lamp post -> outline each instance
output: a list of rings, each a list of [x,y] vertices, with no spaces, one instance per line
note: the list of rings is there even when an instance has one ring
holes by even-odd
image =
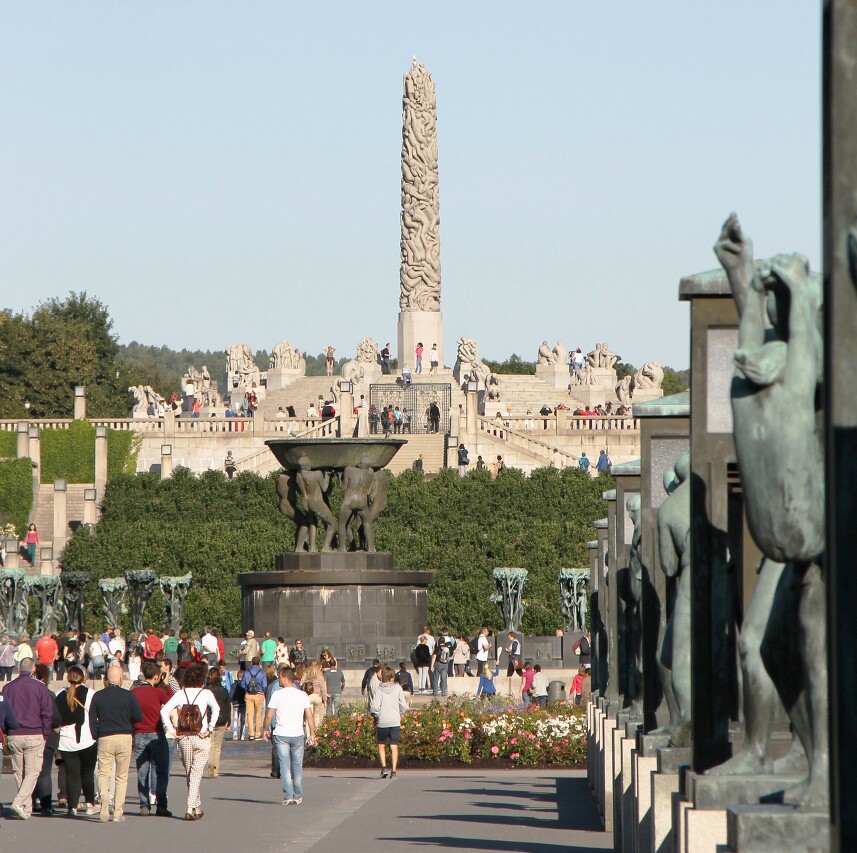
[[[353,384],[350,380],[343,379],[338,382],[340,398],[340,436],[351,436],[353,433]]]
[[[29,415],[29,411],[31,407],[31,402],[27,399],[26,398],[23,404],[27,417]]]

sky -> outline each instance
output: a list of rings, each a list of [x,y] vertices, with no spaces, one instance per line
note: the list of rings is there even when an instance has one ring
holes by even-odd
[[[437,93],[443,320],[448,365],[460,336],[476,338],[482,358],[535,357],[542,339],[588,350],[601,340],[632,364],[652,360],[680,369],[689,365],[689,311],[677,298],[679,278],[716,266],[712,248],[726,215],[735,209],[759,256],[799,250],[820,268],[821,222],[820,4],[799,0],[706,0],[582,2],[287,2],[77,3],[0,0],[0,307],[27,312],[43,300],[83,290],[107,304],[119,341],[218,351],[235,342],[269,350],[282,338],[313,354],[332,342],[339,355],[352,355],[363,336],[397,341],[402,77],[415,55],[434,75]]]

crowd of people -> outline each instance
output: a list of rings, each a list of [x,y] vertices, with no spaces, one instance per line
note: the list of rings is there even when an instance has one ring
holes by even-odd
[[[0,680],[8,682],[0,696],[0,729],[11,755],[17,790],[10,812],[27,821],[33,813],[96,817],[101,821],[123,822],[131,762],[136,772],[139,815],[172,817],[169,805],[170,766],[177,752],[184,769],[187,793],[185,821],[202,820],[202,780],[218,778],[224,739],[271,742],[271,776],[281,779],[284,805],[299,805],[303,798],[303,760],[305,747],[316,745],[316,733],[324,717],[338,713],[347,682],[329,649],[311,659],[299,638],[290,646],[283,638],[248,630],[236,653],[236,666],[230,670],[221,633],[207,626],[201,637],[197,632],[149,631],[124,637],[119,627],[108,626],[101,636],[78,632],[41,636],[32,646],[26,633],[16,640],[0,636]],[[376,658],[364,674],[361,685],[374,723],[382,778],[396,778],[402,714],[407,713],[413,694],[447,697],[450,677],[478,677],[477,697],[496,695],[495,679],[499,674],[499,651],[487,625],[473,639],[442,629],[436,638],[425,625],[410,656],[418,686],[403,660],[396,671]],[[524,659],[520,638],[512,631],[507,636],[508,675],[519,675],[522,700],[541,705],[547,703],[548,681],[539,664]],[[585,701],[589,688],[589,634],[575,645],[582,665],[569,690],[575,702]],[[66,681],[54,694],[49,688],[54,680]],[[54,798],[53,773],[56,767],[57,790]]]

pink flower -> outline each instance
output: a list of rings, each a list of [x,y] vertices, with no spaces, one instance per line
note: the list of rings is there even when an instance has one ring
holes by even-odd
[[[517,740],[516,738],[512,738],[510,741],[510,742],[512,745],[516,745],[517,744]]]
[[[512,753],[511,753],[510,757],[512,760],[516,760],[520,757],[520,753],[516,752]]]
[[[340,732],[339,730],[335,730],[334,733],[335,736],[340,736]]]
[[[491,750],[492,754],[497,755],[500,751],[498,747],[496,745],[491,747]]]

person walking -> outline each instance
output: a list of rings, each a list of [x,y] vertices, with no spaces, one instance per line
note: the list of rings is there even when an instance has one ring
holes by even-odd
[[[468,641],[464,636],[457,636],[453,659],[455,677],[465,677],[467,665],[469,664],[471,653]]]
[[[296,668],[301,665],[307,666],[308,661],[308,657],[306,652],[300,639],[296,639],[290,655],[292,666]]]
[[[100,799],[100,820],[105,823],[110,819],[109,808],[110,799],[109,788],[115,768],[115,786],[113,822],[124,821],[124,809],[129,767],[132,754],[134,724],[142,721],[143,715],[139,702],[133,692],[122,689],[123,673],[121,664],[114,661],[107,668],[107,686],[95,694],[90,705],[89,726],[91,735],[97,742],[97,780]]]
[[[531,685],[531,692],[534,702],[543,707],[547,704],[548,692],[548,679],[541,669],[541,665],[537,663],[533,666],[534,674]]]
[[[37,662],[48,667],[50,676],[52,677],[58,656],[59,649],[56,641],[51,635],[46,630],[35,644],[35,650]]]
[[[17,645],[11,640],[9,636],[4,634],[0,638],[0,682],[12,680],[12,674],[15,663],[15,656]]]
[[[193,664],[185,669],[183,687],[161,708],[161,718],[166,732],[176,738],[182,763],[185,769],[188,793],[185,821],[202,820],[203,814],[201,806],[201,783],[209,757],[211,742],[210,738],[211,730],[219,717],[220,707],[213,693],[206,688],[207,666],[200,664]],[[173,709],[178,712],[175,724],[170,716]]]
[[[338,670],[338,663],[336,658],[332,658],[327,662],[327,666],[322,669],[322,673],[325,683],[327,698],[326,714],[331,717],[337,714],[341,705],[341,699],[345,686],[345,680],[344,673]]]
[[[24,541],[28,552],[28,559],[32,567],[36,565],[36,555],[39,542],[39,535],[35,524],[31,523],[28,528]]]
[[[324,718],[329,698],[327,690],[326,679],[321,666],[325,666],[325,671],[336,664],[335,659],[330,656],[321,664],[315,659],[310,660],[301,681],[301,687],[309,697],[312,709],[317,730]]]
[[[265,706],[265,694],[268,682],[264,671],[260,665],[260,659],[257,655],[250,662],[249,667],[245,669],[241,681],[245,696],[247,724],[249,740],[253,741],[262,736],[262,724]]]
[[[17,726],[8,730],[8,741],[17,788],[17,794],[11,805],[11,810],[21,819],[28,820],[32,812],[32,795],[41,772],[45,742],[51,731],[53,724],[54,704],[45,684],[33,677],[34,662],[31,655],[19,660],[19,676],[6,686],[3,692],[4,702],[8,702],[13,716],[17,719]]]
[[[261,644],[261,650],[260,659],[262,667],[264,668],[275,663],[276,650],[277,646],[277,641],[273,639],[270,632],[266,630],[264,639]]]
[[[151,792],[150,777],[154,775],[157,816],[171,817],[172,813],[168,810],[169,750],[160,714],[161,709],[169,700],[168,692],[160,687],[161,673],[158,664],[149,660],[142,667],[143,683],[134,687],[132,691],[140,706],[143,719],[134,725],[133,746],[133,756],[137,774],[137,786],[141,816],[148,816],[151,812],[150,796]]]
[[[381,672],[381,683],[375,692],[369,706],[370,712],[376,719],[377,736],[376,740],[381,768],[381,778],[397,778],[398,746],[400,737],[401,715],[409,709],[401,685],[395,682],[395,673],[391,667],[385,665]],[[391,771],[388,775],[386,764],[386,743],[390,744],[391,762]]]
[[[51,730],[45,740],[41,770],[38,777],[32,796],[31,805],[34,811],[38,808],[41,814],[48,816],[53,814],[52,771],[56,755],[59,738],[59,731],[61,720],[56,698],[49,690],[49,694],[53,704],[53,713]],[[40,681],[49,689],[52,672],[51,668],[45,664],[37,663],[34,668],[34,677]]]
[[[432,656],[432,666],[434,675],[433,684],[433,695],[447,696],[448,687],[449,666],[453,653],[450,639],[445,628],[443,628]]]
[[[317,745],[315,723],[308,695],[294,686],[294,670],[282,666],[277,674],[281,689],[273,694],[265,716],[263,738],[268,741],[272,736],[278,754],[283,792],[283,805],[301,805],[303,797],[303,760],[305,745]],[[273,734],[269,731],[273,722]]]
[[[229,693],[223,685],[220,670],[216,667],[209,670],[207,678],[207,686],[217,701],[220,710],[211,733],[211,745],[208,760],[208,778],[217,778],[220,761],[221,751],[226,732],[230,730],[232,713],[232,705]]]
[[[418,680],[417,685],[417,692],[424,693],[428,691],[430,683],[429,671],[432,661],[432,655],[425,635],[421,635],[415,648],[414,653],[414,663],[417,669]]]
[[[464,444],[462,442],[459,446],[457,454],[457,460],[459,477],[464,478],[468,472],[469,462],[469,458],[467,450]]]
[[[509,644],[505,649],[508,654],[507,678],[518,672],[520,672],[521,666],[521,644],[517,637],[515,632],[508,632],[508,638]]]
[[[424,348],[422,342],[418,342],[415,348],[415,374],[422,374],[422,364],[423,350]]]
[[[439,355],[437,345],[438,344],[434,343],[430,351],[430,374],[436,374],[438,369],[439,363]]]
[[[18,728],[19,723],[10,702],[6,701],[2,693],[0,693],[0,753],[1,755],[9,731]],[[2,774],[2,762],[0,762],[0,774]]]

